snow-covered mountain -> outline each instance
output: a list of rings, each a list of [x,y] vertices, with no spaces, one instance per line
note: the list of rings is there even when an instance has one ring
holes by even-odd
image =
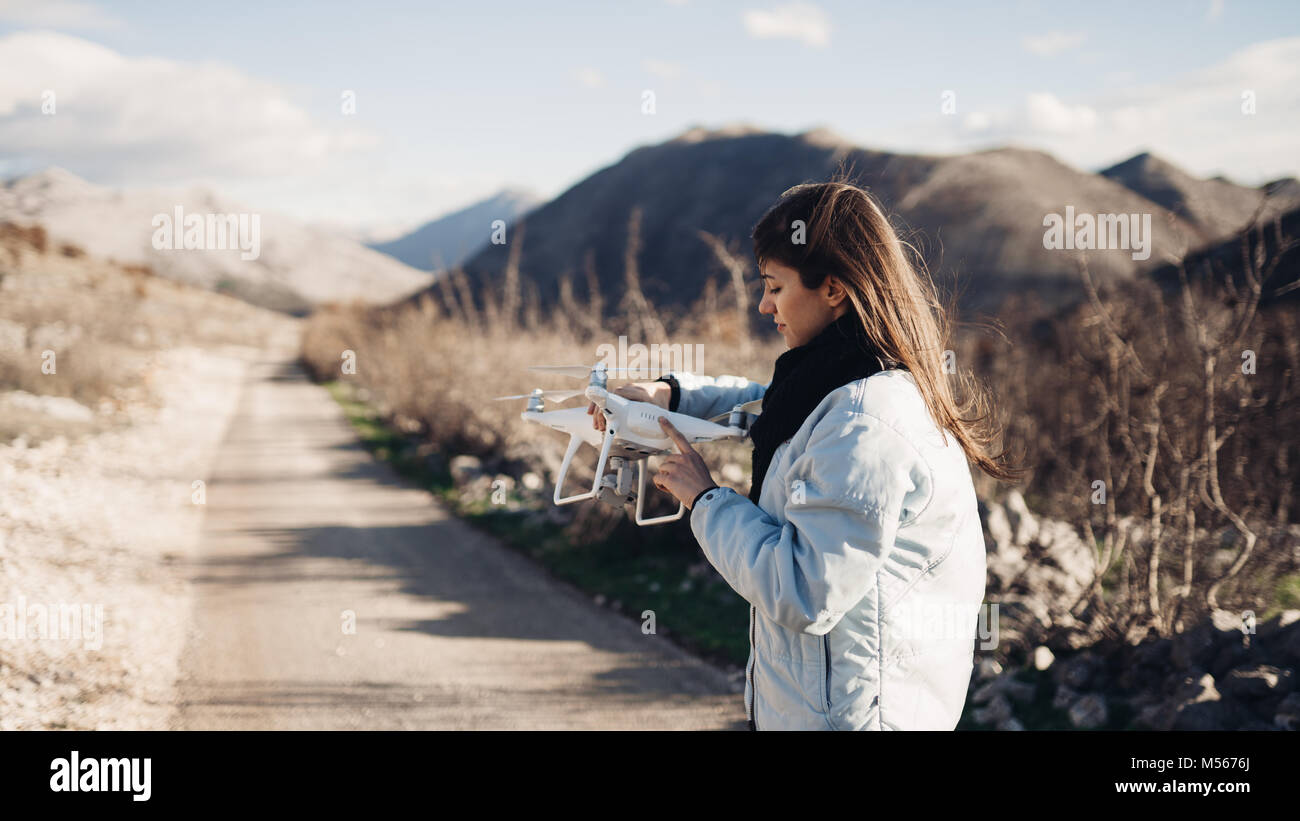
[[[259,305],[298,313],[327,302],[361,301],[374,304],[394,301],[431,284],[433,276],[366,247],[341,233],[303,224],[287,216],[242,206],[203,189],[113,189],[90,183],[63,169],[53,167],[39,173],[6,182],[0,189],[0,222],[44,226],[51,244],[77,246],[93,256],[150,267],[155,275],[235,295]]]

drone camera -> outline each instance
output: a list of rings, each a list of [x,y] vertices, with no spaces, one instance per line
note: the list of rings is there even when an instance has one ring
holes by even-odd
[[[621,457],[613,456],[609,460],[609,466],[616,469],[616,473],[610,473],[602,476],[597,498],[602,502],[616,508],[621,508],[625,505],[631,503],[635,498],[632,492],[632,477],[627,460]]]

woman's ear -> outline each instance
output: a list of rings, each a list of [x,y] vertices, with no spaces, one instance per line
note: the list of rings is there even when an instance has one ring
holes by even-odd
[[[825,285],[826,290],[824,294],[827,300],[829,307],[833,308],[837,307],[846,299],[847,295],[846,291],[838,279],[832,275],[828,275]]]

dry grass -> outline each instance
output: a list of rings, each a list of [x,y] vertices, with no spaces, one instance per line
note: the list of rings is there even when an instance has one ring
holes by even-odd
[[[705,313],[703,304],[678,321],[661,316],[639,290],[634,270],[628,269],[630,295],[622,301],[635,308],[617,321],[599,321],[603,298],[589,275],[584,302],[580,303],[567,279],[562,282],[562,303],[570,306],[542,320],[533,294],[526,298],[485,294],[477,305],[461,272],[453,271],[419,301],[396,308],[375,309],[354,305],[321,310],[308,321],[302,340],[302,360],[317,380],[347,380],[367,391],[372,405],[396,428],[448,454],[468,454],[481,458],[489,470],[517,476],[528,470],[543,472],[549,485],[558,474],[567,437],[519,420],[525,401],[494,401],[494,397],[527,393],[534,388],[576,388],[580,381],[527,371],[532,364],[593,364],[600,360],[599,345],[618,346],[620,333],[627,336],[626,344],[702,345],[703,372],[738,374],[766,382],[773,362],[785,346],[778,340],[756,341],[735,320],[734,304]],[[715,468],[729,463],[748,477],[749,448],[741,443],[719,443],[704,454]],[[575,459],[566,491],[573,492],[592,481],[596,452],[584,446]],[[575,513],[603,532],[624,514],[598,505],[584,505]],[[676,506],[667,496],[651,490],[655,511]],[[355,375],[342,372],[346,351],[355,354]],[[549,408],[584,406],[585,401],[579,397]],[[650,379],[672,370],[668,364]]]
[[[1262,296],[1285,284],[1269,280],[1282,254],[1263,254],[1256,231],[1245,231],[1245,269],[1195,281],[1184,276],[1180,287],[1169,293],[1147,280],[1097,290],[1085,264],[1079,270],[1089,301],[1049,323],[1035,322],[1031,305],[1007,311],[1010,339],[1000,345],[967,339],[958,359],[994,383],[1009,419],[1008,440],[1019,449],[1030,472],[1024,484],[1032,507],[1070,523],[1096,546],[1097,578],[1072,611],[1119,636],[1142,636],[1149,628],[1168,636],[1212,610],[1255,610],[1263,618],[1286,604],[1289,588],[1300,574],[1300,501],[1294,493],[1295,465],[1300,458],[1300,327],[1293,304],[1265,305]]]
[[[12,410],[0,415],[0,442],[25,434],[31,442],[61,433],[82,433],[102,428],[114,411],[151,393],[152,353],[184,346],[212,347],[226,345],[264,346],[276,333],[282,333],[292,320],[226,297],[155,278],[149,269],[90,258],[73,246],[50,247],[41,228],[25,228],[0,223],[0,398],[12,391],[73,400],[105,417],[88,426]]]
[[[1044,324],[1031,305],[1011,306],[1006,337],[999,342],[983,330],[965,330],[953,344],[960,365],[990,387],[1008,432],[1006,439],[1030,469],[1023,489],[1037,512],[1069,522],[1098,541],[1098,577],[1090,598],[1079,602],[1124,629],[1149,623],[1165,633],[1196,618],[1222,587],[1222,605],[1263,609],[1275,599],[1270,589],[1278,575],[1293,572],[1295,499],[1290,475],[1300,454],[1300,423],[1294,376],[1298,369],[1295,316],[1278,311],[1261,316],[1238,295],[1197,293],[1187,305],[1167,306],[1155,287],[1128,286],[1124,291],[1095,294],[1090,303]],[[662,317],[640,291],[635,256],[637,217],[633,214],[620,315],[601,321],[604,299],[588,266],[585,303],[565,277],[560,284],[560,311],[540,321],[532,295],[472,294],[463,274],[455,270],[418,303],[387,309],[337,307],[312,317],[303,338],[302,357],[318,380],[348,380],[368,392],[372,404],[398,429],[447,453],[482,457],[488,470],[517,476],[542,466],[553,483],[567,439],[517,418],[524,401],[493,402],[495,396],[581,384],[525,371],[530,364],[592,364],[599,346],[627,333],[629,343],[704,344],[703,374],[737,374],[766,382],[783,343],[751,337],[748,263],[715,237],[701,237],[715,253],[723,279],[709,279],[695,305],[682,316]],[[730,462],[745,478],[731,483],[744,493],[750,460],[746,442],[709,447],[704,455],[715,473]],[[1238,340],[1198,350],[1193,338],[1205,324],[1232,324],[1234,316],[1249,316]],[[1242,348],[1251,348],[1270,369],[1245,380],[1238,368]],[[581,515],[595,517],[606,528],[623,514],[597,505],[581,505]],[[590,481],[594,452],[582,449],[571,482]],[[1091,481],[1107,479],[1110,505],[1090,505]],[[1217,460],[1205,450],[1207,406],[1214,409]],[[1214,554],[1226,543],[1238,559],[1229,579]],[[1246,518],[1261,537],[1258,549],[1240,547]],[[344,351],[355,351],[357,372],[345,375],[340,369]],[[1127,366],[1126,345],[1134,348],[1147,370]],[[996,484],[977,475],[981,496],[997,495]],[[1120,527],[1129,528],[1127,550],[1113,543]],[[1208,388],[1204,370],[1217,367],[1222,377]],[[503,281],[518,292],[518,272]]]

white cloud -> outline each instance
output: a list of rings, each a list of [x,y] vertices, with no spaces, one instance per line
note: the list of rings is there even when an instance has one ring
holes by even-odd
[[[643,61],[643,66],[646,71],[655,76],[665,79],[675,79],[683,74],[683,70],[680,65],[666,61],[651,59],[647,59]]]
[[[1048,93],[1027,94],[1016,106],[998,111],[984,109],[955,122],[953,118],[937,117],[929,128],[911,124],[889,143],[909,151],[960,151],[980,147],[1011,144],[1041,148],[1080,168],[1097,168],[1148,149],[1200,176],[1223,173],[1240,182],[1255,184],[1283,175],[1300,175],[1295,135],[1300,132],[1300,36],[1254,44],[1200,70],[1187,73],[1161,84],[1128,86],[1085,99],[1062,99]],[[1254,93],[1255,114],[1242,113],[1242,94],[1249,91]],[[917,135],[930,135],[918,143]]]
[[[782,38],[798,40],[810,46],[821,48],[829,44],[831,26],[824,12],[816,6],[804,3],[796,3],[769,10],[746,10],[742,16],[744,27],[751,37],[761,39]]]
[[[1086,40],[1086,34],[1081,32],[1072,34],[1060,31],[1052,31],[1041,35],[1027,35],[1022,40],[1022,45],[1027,51],[1040,56],[1052,56],[1080,46]]]
[[[576,79],[584,86],[590,88],[599,88],[605,85],[604,77],[600,71],[591,67],[583,67],[574,72]]]
[[[1095,109],[1087,105],[1066,103],[1049,92],[1038,92],[1025,95],[1021,104],[1013,109],[991,114],[987,112],[973,112],[963,119],[960,126],[962,131],[1009,139],[1020,139],[1091,133],[1101,124],[1102,118]]]
[[[1225,5],[1224,0],[1211,0],[1207,9],[1206,16],[1206,20],[1216,20],[1220,18],[1224,10]]]
[[[1089,131],[1096,127],[1098,120],[1097,112],[1085,105],[1067,105],[1050,93],[1032,93],[1026,96],[1025,109],[1025,120],[1028,127],[1033,132],[1053,134],[1068,134]]]
[[[962,128],[967,131],[974,132],[984,131],[991,127],[992,121],[989,115],[983,112],[973,112],[966,114],[962,123]]]
[[[30,26],[79,30],[86,29],[115,29],[122,27],[122,22],[94,4],[72,0],[47,0],[37,3],[26,0],[0,0],[0,21]]]
[[[272,177],[321,169],[341,153],[374,145],[377,140],[349,123],[327,126],[290,101],[278,87],[220,64],[180,62],[150,57],[128,57],[90,41],[52,31],[19,32],[0,39],[0,163],[33,169],[54,163],[96,181],[142,183],[195,178]],[[54,115],[41,112],[48,93],[53,93]]]

